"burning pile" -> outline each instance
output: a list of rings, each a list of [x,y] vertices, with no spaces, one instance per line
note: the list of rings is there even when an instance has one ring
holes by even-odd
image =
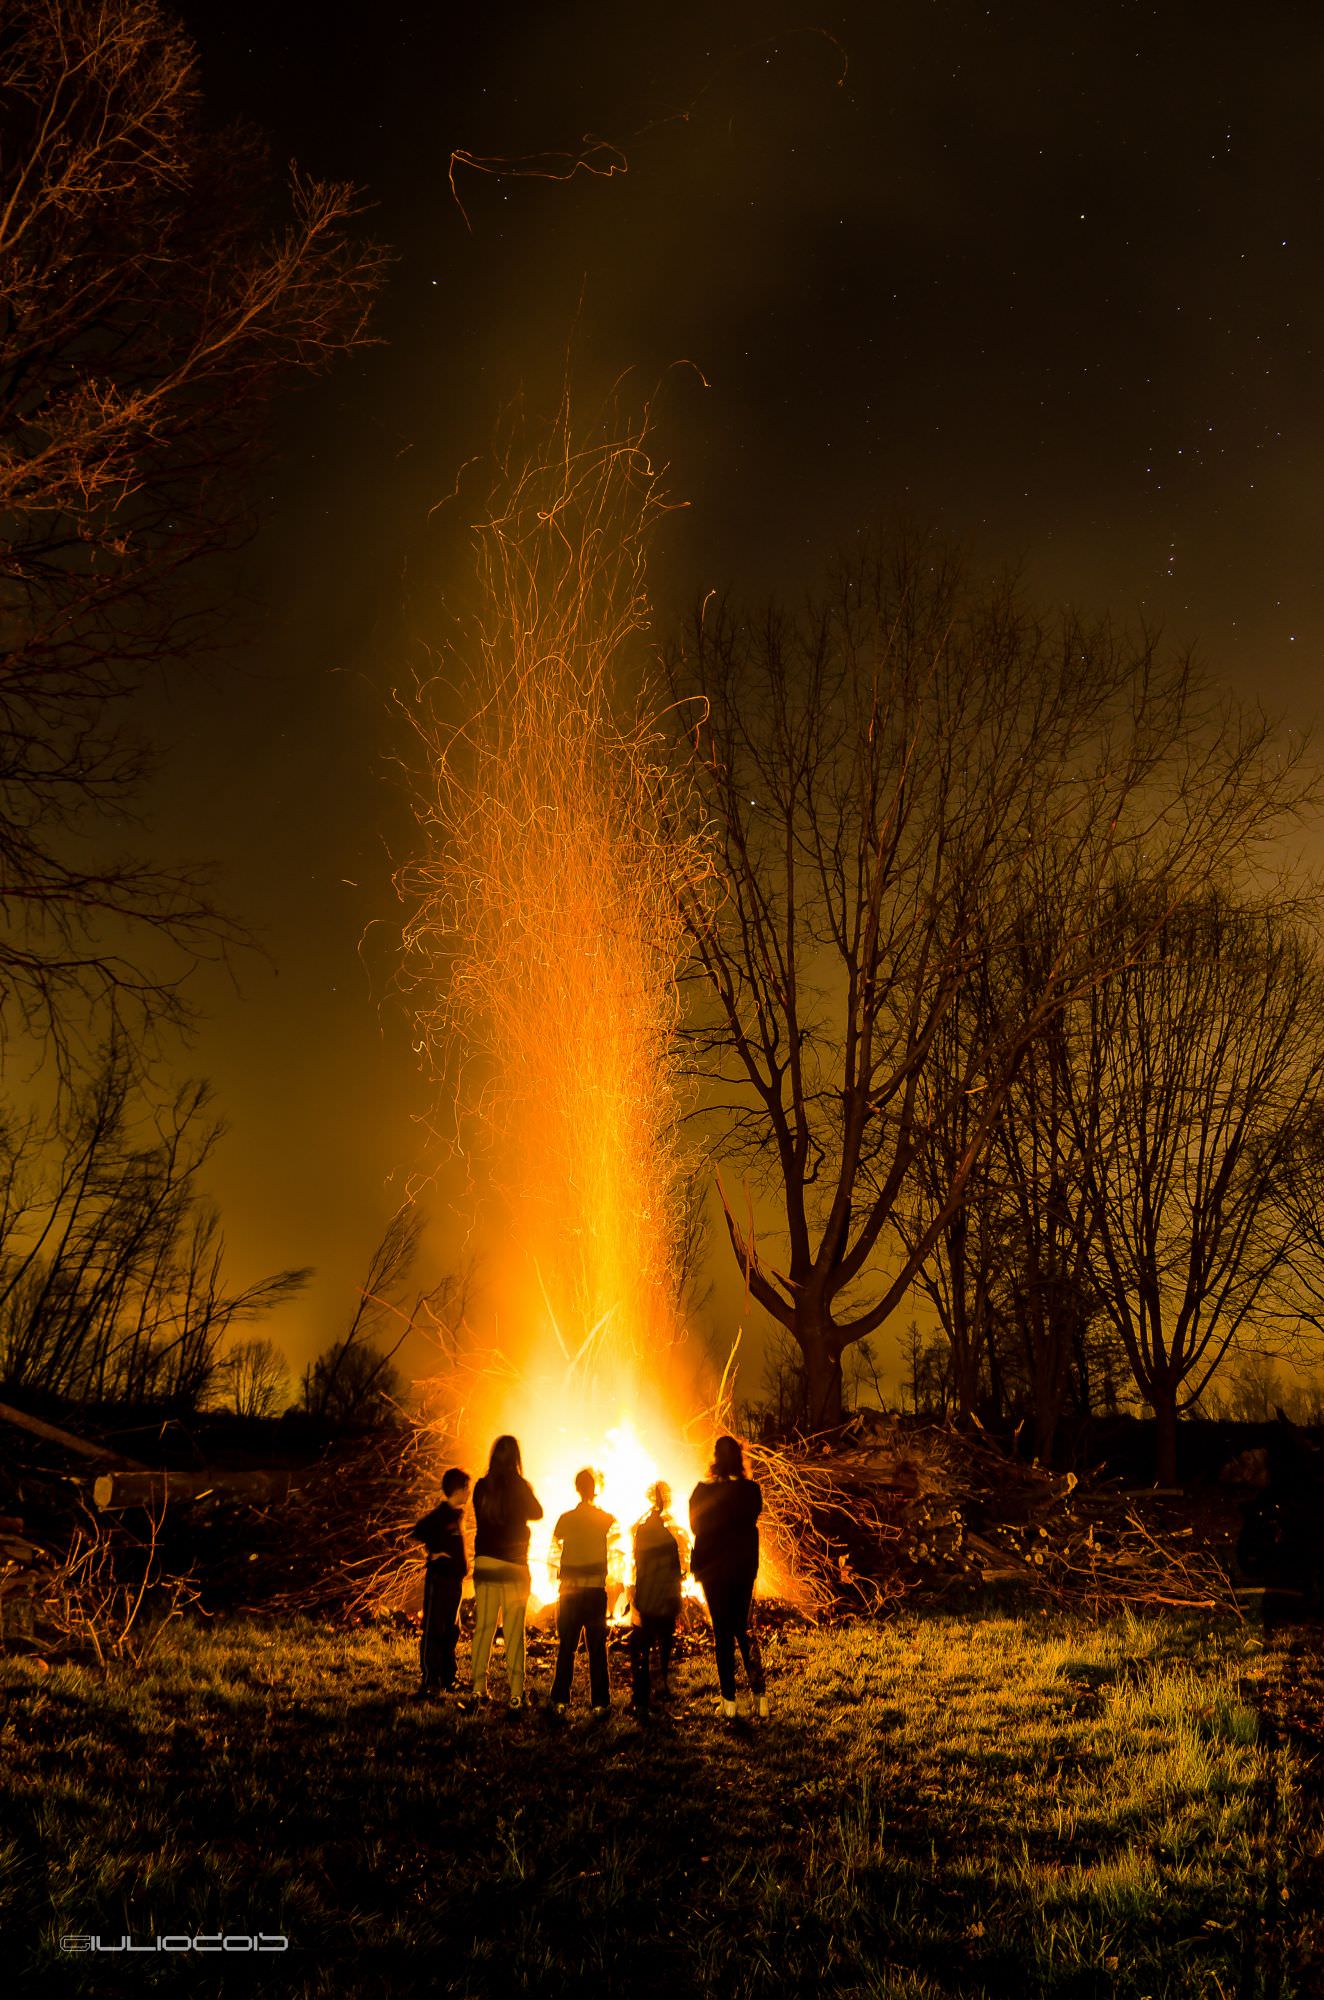
[[[548,449],[531,462],[501,467],[500,503],[472,528],[478,601],[467,623],[468,644],[415,690],[408,706],[426,766],[418,798],[419,855],[398,877],[407,906],[405,979],[414,1007],[418,1047],[433,1081],[455,1098],[443,1119],[468,1170],[468,1233],[483,1259],[483,1312],[445,1345],[446,1365],[434,1399],[455,1455],[478,1472],[493,1434],[513,1431],[549,1519],[570,1501],[575,1470],[594,1463],[606,1474],[604,1504],[627,1524],[643,1513],[648,1483],[663,1476],[681,1499],[702,1474],[709,1439],[695,1372],[686,1356],[677,1278],[687,1169],[679,1138],[676,974],[683,950],[679,891],[706,876],[707,852],[681,831],[686,819],[645,696],[626,701],[630,644],[648,625],[644,551],[649,529],[664,505],[642,433],[577,447],[564,414]],[[535,1596],[546,1594],[546,1522],[533,1553]]]

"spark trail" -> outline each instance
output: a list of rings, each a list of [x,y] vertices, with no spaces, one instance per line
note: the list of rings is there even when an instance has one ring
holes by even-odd
[[[494,1430],[516,1430],[550,1517],[568,1502],[576,1466],[597,1462],[609,1475],[605,1502],[629,1521],[641,1511],[648,1476],[668,1476],[680,1494],[698,1473],[707,1440],[685,1434],[701,1403],[682,1351],[676,1265],[685,1173],[678,1126],[677,971],[685,950],[680,906],[710,870],[706,842],[691,832],[647,697],[626,694],[649,619],[645,545],[665,502],[643,433],[576,444],[565,411],[545,452],[500,466],[498,503],[472,530],[477,597],[466,653],[416,690],[409,709],[425,755],[417,811],[420,850],[397,879],[407,906],[405,971],[420,1053],[435,1084],[454,1093],[449,1119],[469,1168],[470,1195],[494,1272],[482,1364],[470,1380],[462,1431],[475,1456]]]

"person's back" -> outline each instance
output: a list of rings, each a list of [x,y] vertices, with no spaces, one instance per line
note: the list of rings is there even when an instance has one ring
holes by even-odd
[[[761,1491],[756,1481],[746,1478],[716,1478],[699,1483],[690,1498],[690,1517],[695,1536],[691,1566],[696,1577],[705,1584],[753,1580],[759,1569],[760,1552],[757,1522],[761,1513]]]
[[[447,1498],[419,1521],[411,1531],[413,1538],[422,1542],[430,1563],[436,1566],[438,1573],[460,1580],[468,1573],[461,1511]],[[463,1482],[466,1498],[469,1484],[467,1479]]]
[[[616,1518],[594,1504],[600,1481],[595,1470],[585,1467],[576,1476],[575,1485],[581,1501],[559,1517],[553,1530],[553,1545],[559,1552],[559,1589],[557,1613],[558,1655],[550,1701],[553,1713],[564,1713],[570,1697],[576,1651],[582,1634],[588,1656],[591,1706],[604,1713],[611,1704],[606,1636],[608,1572],[614,1553]]]
[[[473,1495],[476,1526],[474,1560],[475,1619],[470,1700],[485,1695],[487,1669],[498,1620],[504,1632],[510,1706],[522,1707],[525,1658],[524,1623],[530,1590],[529,1551],[531,1522],[542,1518],[543,1509],[523,1475],[518,1440],[507,1433],[494,1440],[487,1472],[476,1484]]]
[[[423,1543],[427,1556],[424,1584],[423,1624],[420,1637],[421,1697],[452,1690],[457,1683],[456,1646],[459,1634],[458,1616],[464,1581],[468,1567],[462,1524],[470,1488],[469,1476],[461,1467],[450,1467],[442,1478],[443,1501],[415,1524],[411,1534]]]
[[[633,1601],[636,1610],[648,1617],[674,1615],[680,1611],[684,1570],[684,1538],[677,1526],[665,1513],[655,1508],[634,1527],[634,1555],[635,1577]]]
[[[651,1511],[636,1524],[633,1535],[634,1577],[631,1638],[632,1710],[636,1720],[646,1724],[650,1710],[650,1655],[655,1645],[658,1652],[663,1698],[670,1698],[669,1673],[677,1622],[682,1607],[682,1584],[688,1550],[688,1538],[669,1515],[670,1487],[660,1479],[649,1490]]]
[[[742,1447],[737,1439],[727,1433],[716,1440],[709,1478],[695,1487],[690,1499],[690,1520],[695,1536],[692,1569],[702,1586],[711,1617],[723,1716],[735,1719],[735,1651],[739,1649],[760,1716],[768,1712],[765,1678],[757,1636],[751,1624],[753,1594],[759,1567],[758,1521],[763,1503],[760,1488],[746,1473]]]
[[[563,1592],[572,1589],[605,1588],[607,1583],[611,1541],[616,1524],[615,1517],[588,1501],[582,1500],[575,1508],[568,1510],[557,1520],[553,1533],[553,1541],[560,1546],[560,1587]]]
[[[542,1518],[542,1508],[528,1483],[521,1475],[512,1473],[499,1480],[487,1475],[480,1477],[473,1490],[475,1525],[475,1562],[483,1559],[519,1566],[527,1566],[530,1537],[530,1522]]]

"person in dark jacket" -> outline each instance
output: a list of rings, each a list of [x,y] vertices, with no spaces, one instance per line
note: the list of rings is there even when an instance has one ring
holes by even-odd
[[[422,1632],[420,1641],[421,1693],[424,1697],[454,1690],[456,1683],[456,1649],[463,1582],[468,1566],[461,1521],[471,1493],[469,1473],[453,1466],[442,1475],[442,1502],[413,1526],[412,1537],[423,1542],[427,1554]]]
[[[750,1628],[752,1597],[760,1561],[758,1523],[762,1504],[760,1487],[746,1473],[741,1445],[735,1438],[725,1434],[717,1439],[709,1478],[695,1487],[690,1499],[690,1521],[694,1536],[691,1566],[704,1591],[712,1624],[723,1716],[735,1718],[735,1653],[738,1646],[759,1715],[768,1715],[765,1677],[757,1636]]]
[[[519,1443],[513,1436],[502,1435],[492,1445],[487,1473],[476,1484],[473,1497],[476,1526],[474,1572],[475,1614],[470,1701],[486,1694],[487,1667],[499,1619],[504,1634],[510,1708],[522,1708],[525,1661],[525,1616],[531,1585],[529,1562],[530,1523],[543,1517],[543,1509],[523,1475]]]
[[[599,1479],[593,1468],[583,1468],[574,1478],[580,1503],[560,1516],[552,1532],[553,1545],[559,1550],[559,1588],[557,1618],[558,1656],[550,1699],[553,1713],[562,1714],[568,1706],[579,1639],[582,1632],[588,1659],[591,1706],[600,1713],[611,1707],[607,1650],[607,1580],[617,1555],[617,1524],[614,1516],[595,1505]]]
[[[651,1511],[636,1524],[633,1535],[634,1576],[630,1646],[632,1677],[632,1712],[641,1721],[647,1720],[650,1704],[650,1656],[655,1643],[658,1651],[662,1697],[669,1696],[669,1670],[682,1598],[682,1582],[688,1566],[689,1538],[670,1516],[671,1490],[661,1479],[648,1489]]]

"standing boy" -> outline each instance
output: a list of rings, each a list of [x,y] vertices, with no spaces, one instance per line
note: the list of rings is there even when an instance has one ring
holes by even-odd
[[[560,1550],[557,1626],[559,1649],[550,1701],[553,1713],[563,1713],[568,1703],[580,1633],[584,1635],[588,1657],[591,1707],[598,1712],[608,1711],[610,1703],[607,1651],[607,1585],[609,1562],[616,1551],[616,1518],[595,1505],[599,1479],[590,1467],[576,1474],[575,1485],[580,1504],[560,1516],[553,1531],[553,1542]]]
[[[412,1530],[413,1537],[422,1541],[427,1552],[422,1634],[420,1644],[421,1683],[420,1695],[429,1697],[456,1686],[456,1649],[463,1582],[468,1566],[461,1521],[470,1495],[470,1477],[462,1468],[452,1467],[442,1477],[442,1503],[422,1518]]]

